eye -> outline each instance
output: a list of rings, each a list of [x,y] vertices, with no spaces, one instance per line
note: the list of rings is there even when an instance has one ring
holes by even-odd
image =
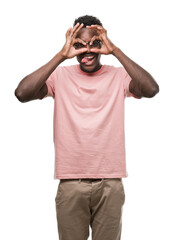
[[[95,40],[92,45],[94,47],[100,48],[101,46],[101,41],[99,40]]]
[[[74,45],[75,49],[79,49],[85,47],[83,44],[79,43],[75,43]]]

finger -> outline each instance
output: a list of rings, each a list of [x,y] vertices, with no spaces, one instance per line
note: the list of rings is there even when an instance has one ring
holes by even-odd
[[[90,25],[92,26],[87,26],[88,29],[91,29],[97,32],[98,35],[106,33],[106,30],[102,27],[98,25]]]
[[[76,29],[74,33],[73,34],[75,38],[76,36],[80,30],[84,25],[82,22],[79,27]]]
[[[71,27],[67,30],[66,35],[66,37],[70,35],[71,33],[72,28]]]
[[[100,30],[104,28],[103,27],[99,25],[93,25],[89,26],[86,26],[86,28],[96,28]]]
[[[93,24],[91,25],[85,27],[100,27],[102,26],[95,24]]]
[[[78,50],[74,50],[76,51],[76,56],[88,51],[88,49],[86,48],[82,48]]]
[[[100,54],[101,52],[101,50],[96,48],[92,48],[91,47],[90,52],[92,52]]]
[[[97,31],[96,32],[100,35],[101,34],[106,34],[107,33],[106,29],[105,29],[99,25],[90,25],[92,26],[87,26],[88,29],[92,29]]]
[[[95,35],[96,36],[93,36],[90,42],[90,45],[92,45],[95,40],[101,40],[100,37]]]
[[[72,35],[78,27],[79,27],[80,23],[78,23],[73,27],[72,31]]]
[[[74,39],[74,43],[82,43],[83,45],[87,45],[86,42],[79,38],[75,38],[77,39]]]

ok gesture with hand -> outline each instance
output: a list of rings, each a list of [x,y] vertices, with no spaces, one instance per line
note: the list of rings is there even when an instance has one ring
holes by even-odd
[[[91,40],[90,45],[92,45],[95,40],[100,40],[102,43],[102,47],[98,49],[94,48],[91,48],[91,52],[95,52],[96,53],[108,55],[108,54],[112,54],[113,52],[116,48],[116,46],[109,40],[107,36],[107,32],[102,26],[98,25],[93,25],[89,26],[86,26],[86,28],[90,29],[94,29],[98,33],[98,37],[96,34]]]
[[[66,59],[72,58],[87,51],[87,49],[86,47],[79,49],[78,50],[74,48],[74,44],[76,43],[80,43],[86,46],[86,43],[82,40],[80,38],[76,38],[77,34],[83,26],[83,22],[82,24],[77,23],[72,29],[71,27],[67,30],[66,35],[66,42],[61,51],[63,57]]]

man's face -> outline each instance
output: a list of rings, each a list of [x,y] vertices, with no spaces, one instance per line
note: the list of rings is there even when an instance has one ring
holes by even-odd
[[[85,47],[89,50],[88,51],[77,56],[77,59],[80,64],[80,67],[83,71],[88,72],[94,72],[100,69],[101,66],[100,61],[101,54],[94,53],[90,51],[91,47],[93,47],[88,44],[81,47]],[[89,43],[94,35],[97,35],[97,33],[96,31],[92,29],[82,28],[77,35],[76,38],[79,38],[83,40],[84,42]],[[94,42],[94,46],[98,48],[100,47]]]

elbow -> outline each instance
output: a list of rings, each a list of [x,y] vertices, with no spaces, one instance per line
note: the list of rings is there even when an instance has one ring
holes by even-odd
[[[22,92],[17,89],[15,89],[14,94],[19,101],[23,103],[25,102]]]
[[[148,93],[148,96],[146,97],[150,98],[154,97],[159,91],[160,90],[158,85],[156,85],[156,86],[150,89]]]

